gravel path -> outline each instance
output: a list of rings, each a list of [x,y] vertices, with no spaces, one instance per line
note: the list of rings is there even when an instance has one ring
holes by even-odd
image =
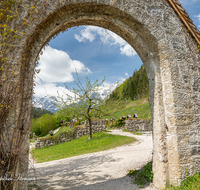
[[[140,188],[132,183],[130,177],[126,176],[128,169],[139,169],[149,161],[152,159],[152,150],[153,146],[152,141],[152,135],[147,134],[139,135],[134,135],[130,133],[126,132],[122,132],[122,130],[112,130],[111,134],[118,135],[128,136],[137,138],[139,140],[137,142],[127,145],[122,146],[108,150],[95,153],[92,153],[73,157],[54,161],[37,164],[34,165],[37,174],[38,184],[42,184],[43,188],[41,189],[56,189],[79,190],[139,190],[137,189],[151,190],[155,189],[152,184],[149,186],[144,188]],[[30,177],[33,177],[33,170],[30,170]]]

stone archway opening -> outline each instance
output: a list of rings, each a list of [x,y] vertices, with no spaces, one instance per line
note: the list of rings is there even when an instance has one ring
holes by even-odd
[[[32,87],[35,64],[38,56],[44,45],[54,36],[60,32],[74,26],[85,25],[90,25],[99,26],[109,30],[117,34],[121,37],[133,47],[140,57],[146,69],[149,81],[149,86],[153,132],[153,142],[154,146],[153,155],[153,161],[154,185],[159,188],[163,187],[168,179],[171,183],[176,184],[185,178],[185,168],[191,168],[190,174],[192,174],[192,170],[199,162],[198,152],[199,148],[197,141],[190,140],[191,134],[197,134],[198,126],[198,116],[187,104],[195,105],[198,101],[197,95],[198,93],[199,73],[195,66],[199,61],[196,44],[190,35],[186,40],[186,30],[181,27],[182,23],[170,5],[165,1],[160,1],[156,3],[145,0],[141,2],[128,0],[129,1],[121,1],[113,4],[108,0],[102,2],[90,0],[83,0],[68,1],[53,2],[48,0],[44,6],[44,1],[40,0],[34,5],[39,8],[43,6],[47,7],[43,13],[36,15],[38,19],[31,23],[27,28],[27,35],[21,42],[23,45],[21,51],[16,51],[16,59],[21,60],[23,57],[23,68],[17,68],[20,75],[20,89],[15,104],[15,117],[20,127],[20,136],[23,141],[20,145],[20,149],[26,150],[24,156],[20,157],[18,164],[18,172],[26,176],[28,165],[28,133],[23,133],[24,129],[30,127],[31,100],[33,91]],[[10,112],[4,126],[8,126],[13,113]],[[4,141],[6,147],[9,143],[9,139],[6,135]],[[21,0],[25,7],[27,1]],[[187,109],[182,111],[180,107],[184,107]],[[191,48],[195,54],[191,54]],[[192,102],[188,99],[192,96]],[[14,126],[11,131],[15,130]],[[187,47],[190,43],[190,48]]]
[[[90,25],[102,27],[111,31],[117,34],[130,44],[133,47],[140,57],[146,69],[149,80],[150,92],[151,111],[152,115],[152,120],[153,122],[155,117],[159,117],[159,121],[153,123],[154,131],[158,131],[154,135],[154,147],[157,147],[158,150],[154,149],[154,157],[156,156],[153,166],[154,168],[154,184],[159,183],[161,187],[163,183],[165,183],[167,176],[166,169],[167,171],[166,157],[167,153],[165,149],[165,151],[160,151],[166,143],[166,135],[164,131],[162,131],[165,123],[164,118],[164,111],[162,93],[162,85],[161,81],[159,64],[158,53],[157,41],[147,28],[146,28],[138,21],[132,18],[124,12],[120,11],[115,8],[111,6],[90,4],[91,3],[84,4],[79,4],[77,11],[77,5],[73,5],[65,6],[60,9],[59,13],[54,13],[60,17],[52,16],[46,19],[38,28],[39,33],[34,34],[38,37],[33,36],[34,41],[30,42],[31,46],[31,55],[32,55],[29,59],[29,64],[34,63],[43,47],[50,39],[61,31],[65,31],[67,29],[75,26],[86,25]],[[157,160],[158,154],[162,157],[162,161]],[[66,10],[70,10],[68,14],[66,14]]]

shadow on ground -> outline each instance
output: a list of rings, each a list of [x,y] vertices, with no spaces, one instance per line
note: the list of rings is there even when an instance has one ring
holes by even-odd
[[[110,171],[110,167],[111,163],[118,162],[120,158],[114,158],[107,154],[98,156],[95,155],[91,156],[86,156],[81,158],[67,159],[39,164],[36,166],[35,170],[31,169],[29,171],[29,178],[36,178],[36,181],[30,182],[30,186],[35,183],[43,188],[40,189],[62,189],[79,190],[77,189],[86,190],[105,190],[109,189],[116,190],[131,190],[138,189],[138,187],[131,183],[131,179],[127,176],[121,178],[113,179],[111,175],[105,174],[105,170],[102,174],[101,166],[109,171]]]

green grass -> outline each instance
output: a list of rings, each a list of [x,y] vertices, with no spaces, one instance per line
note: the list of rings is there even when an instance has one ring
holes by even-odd
[[[131,177],[131,176],[135,177],[133,179],[133,183],[139,185],[140,187],[144,187],[144,185],[148,184],[153,181],[152,163],[153,162],[149,162],[139,170],[129,170],[127,175]],[[199,173],[195,173],[193,176],[189,176],[184,180],[182,181],[180,186],[175,186],[169,185],[169,181],[166,186],[166,187],[161,188],[164,190],[199,190],[200,188],[200,171]]]
[[[134,176],[134,178],[133,183],[139,185],[141,187],[145,187],[143,186],[153,181],[153,176],[152,165],[152,161],[148,163],[139,170],[129,170],[128,174],[126,175],[130,176]]]
[[[56,145],[49,147],[45,147],[40,149],[34,150],[32,152],[37,163],[48,162],[48,161],[57,160],[65,158],[84,154],[106,150],[112,148],[126,144],[132,143],[132,142],[136,141],[136,139],[131,137],[120,136],[116,135],[106,134],[104,132],[100,132],[100,133],[93,134],[93,136],[92,140],[88,140],[88,135],[63,144]]]
[[[67,126],[63,126],[58,130],[60,131],[58,131],[53,135],[55,136],[59,135],[61,133],[68,131],[72,131],[73,129],[74,128],[66,127]]]
[[[151,115],[149,103],[146,103],[144,104],[133,107],[130,107],[116,112],[112,115],[116,118],[118,118],[124,116],[126,116],[130,114],[132,116],[135,114],[133,113],[137,113],[139,119],[146,119],[150,118]]]
[[[105,132],[111,132],[111,130],[110,129],[106,129]]]
[[[166,188],[164,188],[162,189],[169,190],[199,190],[200,188],[200,172],[198,173],[196,173],[192,176],[188,176],[187,179],[186,179],[182,181],[180,186],[172,186],[167,184]]]
[[[30,143],[37,143],[35,142],[39,139],[34,140],[31,140],[30,138]]]
[[[117,107],[112,110],[109,111],[112,116],[109,116],[103,117],[109,119],[113,118],[113,117],[118,119],[119,117],[126,116],[130,114],[132,116],[135,114],[133,113],[137,113],[138,117],[138,119],[150,119],[151,117],[151,113],[150,106],[148,100],[148,98],[144,98],[136,101],[125,101],[123,102],[125,103],[121,102],[125,105],[121,107]]]

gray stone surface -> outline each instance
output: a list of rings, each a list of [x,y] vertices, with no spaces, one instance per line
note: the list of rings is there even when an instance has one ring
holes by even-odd
[[[142,132],[153,131],[152,124],[151,126],[151,122],[150,120],[136,119],[129,119],[125,121],[125,129],[129,131],[138,131]]]

